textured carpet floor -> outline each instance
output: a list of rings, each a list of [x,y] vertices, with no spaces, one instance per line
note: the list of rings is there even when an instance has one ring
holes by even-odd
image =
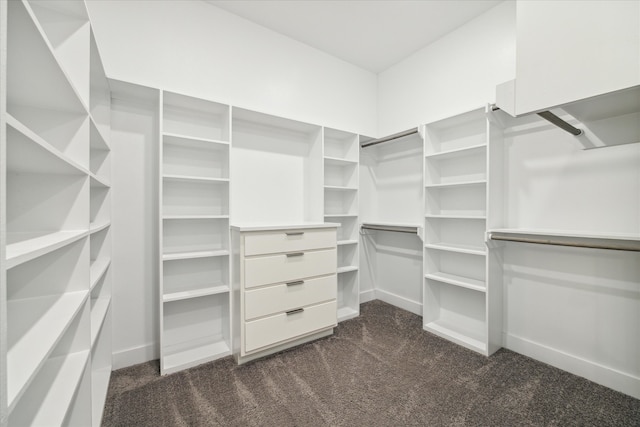
[[[115,371],[112,376],[102,426],[406,426],[640,426],[640,401],[504,349],[487,358],[422,331],[420,317],[379,301],[362,304],[360,317],[340,324],[333,336],[242,366],[237,366],[230,357],[164,377],[159,377],[157,361]]]

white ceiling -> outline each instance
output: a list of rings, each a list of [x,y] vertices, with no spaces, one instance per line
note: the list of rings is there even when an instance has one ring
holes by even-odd
[[[362,68],[378,73],[386,69],[501,2],[501,0],[221,0],[206,0],[212,4],[260,25],[309,45]]]

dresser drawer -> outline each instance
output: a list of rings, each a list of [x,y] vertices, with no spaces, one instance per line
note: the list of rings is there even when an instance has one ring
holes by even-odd
[[[337,295],[337,279],[335,274],[333,275],[312,279],[302,280],[261,288],[246,291],[244,295],[244,316],[246,320],[282,312],[335,299]]]
[[[244,349],[247,353],[253,351],[285,341],[299,337],[319,330],[336,326],[337,323],[336,300],[312,306],[306,307],[301,311],[289,314],[283,313],[245,323]]]
[[[293,281],[309,277],[331,274],[335,273],[337,268],[337,259],[336,248],[332,249],[304,252],[298,252],[265,256],[245,259],[244,272],[244,284],[245,288],[249,288],[262,285]]]
[[[288,230],[282,230],[271,232],[265,232],[245,235],[244,240],[244,252],[246,256],[275,253],[302,251],[313,249],[318,249],[336,247],[336,232],[333,227],[332,229]]]

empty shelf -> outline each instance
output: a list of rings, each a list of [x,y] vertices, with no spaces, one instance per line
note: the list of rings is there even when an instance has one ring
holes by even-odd
[[[92,261],[90,267],[90,289],[92,290],[105,273],[107,270],[111,262],[110,258],[99,258]]]
[[[214,178],[201,176],[181,175],[170,175],[166,174],[162,176],[164,180],[173,181],[186,181],[199,182],[222,183],[228,183],[230,178]]]
[[[426,244],[425,248],[438,250],[469,254],[474,255],[480,255],[484,256],[486,253],[486,249],[483,247],[479,247],[468,245],[455,244],[445,243],[434,243],[432,244]]]
[[[337,243],[338,246],[347,245],[358,244],[358,241],[356,240],[341,240],[337,241]]]
[[[359,267],[355,266],[346,266],[344,267],[338,267],[337,269],[337,273],[339,274],[348,272],[357,271]]]
[[[357,317],[359,314],[357,310],[350,307],[340,307],[337,311],[337,318],[338,322],[339,322]]]
[[[475,180],[473,181],[467,181],[457,182],[438,184],[426,184],[425,187],[429,189],[441,189],[461,187],[476,186],[485,186],[487,182],[486,180]]]
[[[424,324],[424,329],[427,331],[439,336],[457,343],[465,347],[483,354],[486,354],[486,346],[483,337],[475,331],[461,329],[459,325],[455,325],[443,320],[439,319]]]
[[[225,256],[229,255],[229,250],[206,250],[204,251],[195,251],[183,252],[167,253],[163,254],[163,261],[198,258],[215,257]]]
[[[192,136],[188,135],[167,132],[163,132],[163,137],[167,137],[171,139],[171,143],[178,144],[182,140],[187,143],[190,141],[224,145],[228,146],[230,143],[226,141],[219,140]]]
[[[8,319],[28,323],[22,325],[13,323],[9,333],[10,348],[7,354],[7,390],[9,406],[12,406],[16,399],[30,382],[65,332],[85,302],[88,295],[87,290],[59,295],[10,301],[7,305]],[[32,316],[21,316],[17,313],[33,313],[34,305],[48,308],[37,320]],[[12,330],[14,335],[20,332],[20,336],[11,336]]]
[[[325,165],[341,166],[354,166],[358,164],[358,160],[350,160],[342,158],[332,157],[324,157],[324,161]]]
[[[205,342],[188,343],[170,347],[165,350],[164,365],[164,373],[167,374],[212,360],[232,354],[226,342],[222,341],[213,342],[207,341]]]
[[[77,231],[60,231],[47,234],[35,233],[7,233],[6,259],[7,263],[6,268],[8,269],[41,256],[70,244],[87,236],[87,231],[75,230]]]
[[[482,292],[486,292],[486,286],[485,282],[479,280],[447,273],[439,272],[429,273],[425,274],[425,278],[465,288],[476,291]]]
[[[483,143],[467,147],[460,148],[438,152],[436,153],[430,153],[425,155],[426,158],[449,159],[463,156],[479,154],[486,150],[487,145]]]
[[[229,285],[216,285],[204,288],[185,291],[166,293],[163,296],[163,302],[169,302],[182,300],[191,298],[195,298],[205,296],[229,292]]]

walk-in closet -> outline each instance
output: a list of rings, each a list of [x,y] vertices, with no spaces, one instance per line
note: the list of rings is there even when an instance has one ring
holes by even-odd
[[[637,425],[640,421],[640,0],[535,2],[526,0],[373,1],[71,0],[0,0],[0,426],[237,425]]]

